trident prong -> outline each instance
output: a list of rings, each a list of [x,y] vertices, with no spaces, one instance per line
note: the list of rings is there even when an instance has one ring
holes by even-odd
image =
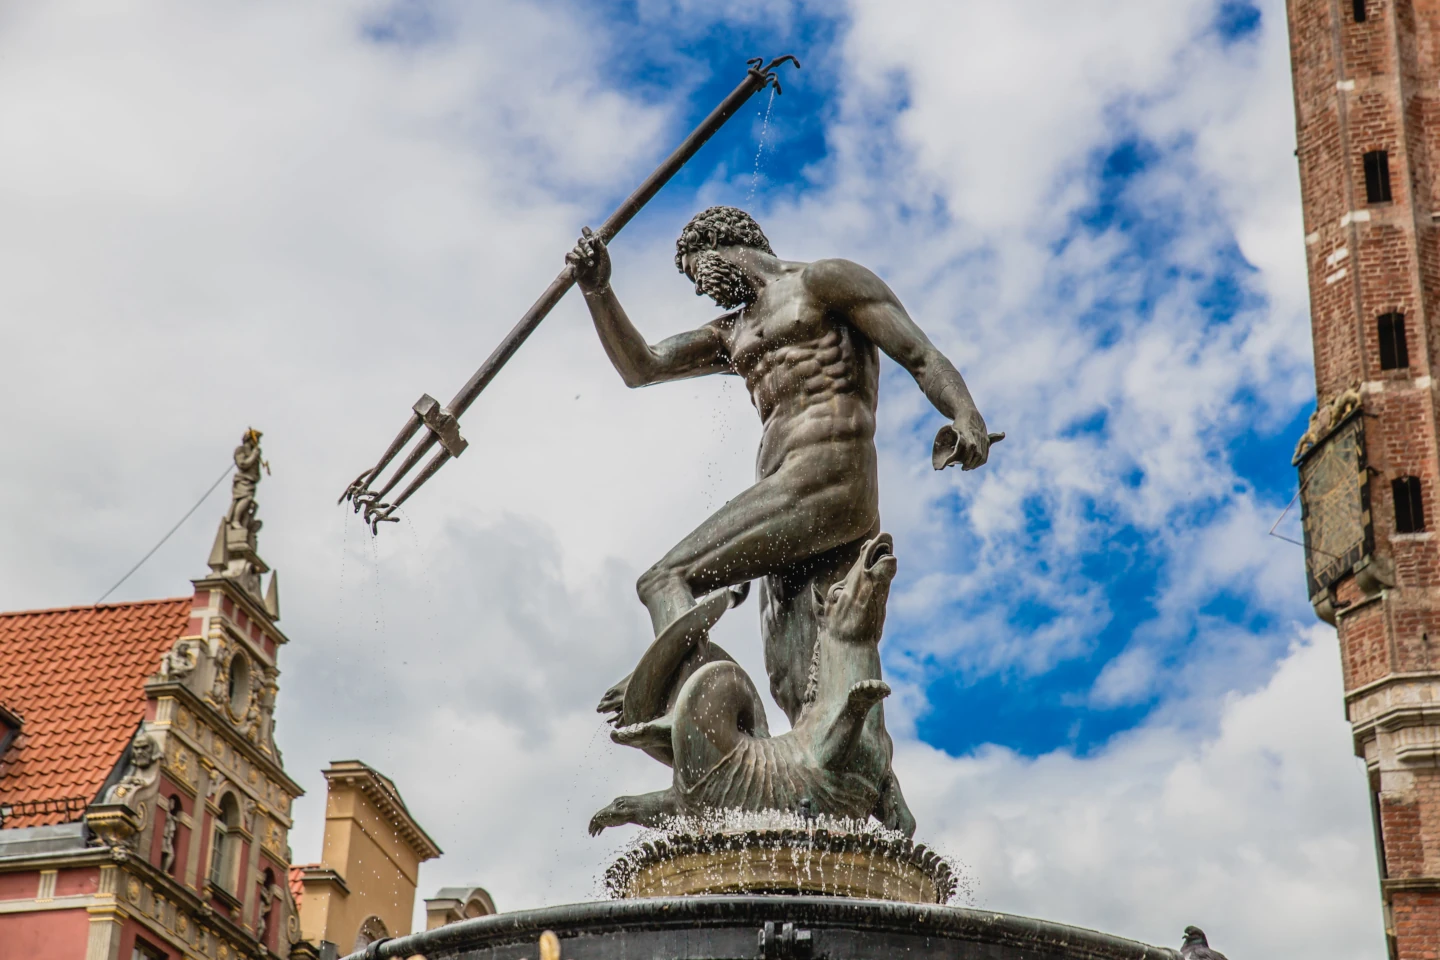
[[[776,58],[765,65],[763,58],[755,58],[748,60],[749,74],[759,79],[761,83],[760,90],[767,86],[773,86],[777,96],[783,94],[778,74],[774,72],[775,68],[788,61],[793,62],[796,68],[800,70],[800,62],[794,55],[786,55]]]
[[[390,514],[450,459],[458,457],[468,445],[459,432],[458,420],[576,281],[573,269],[568,263],[448,404],[443,406],[427,394],[414,404],[410,419],[374,467],[362,474],[348,486],[339,501],[352,500],[358,513],[362,508],[374,534],[380,522],[398,520]],[[746,76],[600,226],[594,233],[608,244],[637,213],[753,95],[770,85],[780,94],[780,83],[775,69],[787,62],[800,66],[795,56],[783,55],[765,64],[762,57],[749,61]],[[413,481],[389,504],[381,502],[437,444],[441,447]],[[426,431],[382,484],[382,477],[391,463],[424,427]]]
[[[337,505],[342,504],[348,500],[352,500],[366,492],[370,478],[374,472],[372,468],[363,472],[353,481],[347,487],[342,495],[337,501]]]
[[[366,506],[365,522],[369,524],[373,535],[378,534],[378,523],[383,522],[399,522],[399,518],[391,515],[395,509],[395,505],[382,503],[371,503]]]

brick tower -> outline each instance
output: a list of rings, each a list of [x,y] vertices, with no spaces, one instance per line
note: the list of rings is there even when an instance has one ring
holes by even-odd
[[[1349,717],[1357,754],[1365,759],[1370,782],[1389,954],[1398,960],[1435,957],[1440,940],[1440,546],[1432,533],[1440,517],[1436,395],[1432,369],[1440,358],[1440,26],[1440,0],[1287,0],[1318,397],[1316,413],[1297,449],[1310,595],[1318,616],[1337,627]]]

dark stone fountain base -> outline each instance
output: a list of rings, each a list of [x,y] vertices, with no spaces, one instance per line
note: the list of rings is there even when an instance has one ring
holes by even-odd
[[[1088,930],[1021,917],[970,909],[831,897],[710,896],[592,902],[488,916],[386,942],[354,957],[406,959],[418,954],[429,960],[534,960],[539,954],[538,939],[545,930],[555,931],[564,960],[890,960],[1173,960],[1179,960],[1176,952]]]

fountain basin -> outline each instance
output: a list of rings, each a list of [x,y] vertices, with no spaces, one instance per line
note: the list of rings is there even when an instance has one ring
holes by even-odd
[[[618,899],[717,894],[807,894],[942,905],[952,898],[957,884],[949,864],[927,848],[897,834],[834,832],[823,829],[757,829],[694,834],[673,833],[635,847],[608,869],[605,879],[607,891]]]
[[[352,956],[353,960],[403,960],[419,954],[428,960],[535,960],[540,935],[548,929],[559,935],[561,960],[874,960],[898,956],[911,960],[1178,960],[1178,952],[1079,928],[1006,914],[964,908],[830,897],[786,896],[701,896],[591,902],[487,916],[377,944]]]

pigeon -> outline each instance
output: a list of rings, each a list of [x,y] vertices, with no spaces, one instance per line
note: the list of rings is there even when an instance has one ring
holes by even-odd
[[[1192,925],[1185,928],[1180,954],[1183,960],[1228,960],[1224,955],[1210,948],[1204,932],[1200,929]]]

